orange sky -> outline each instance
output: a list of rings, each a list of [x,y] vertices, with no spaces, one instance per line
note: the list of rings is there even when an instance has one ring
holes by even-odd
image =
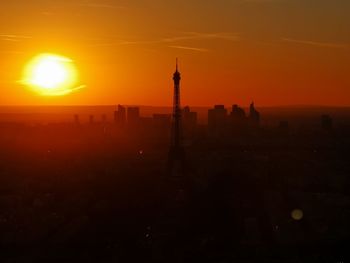
[[[212,1],[188,0],[169,1],[165,0],[97,0],[11,0],[0,3],[0,51],[1,57],[0,86],[1,90],[0,105],[29,105],[54,104],[58,105],[95,104],[110,104],[171,105],[172,87],[171,77],[174,70],[175,58],[179,57],[182,76],[182,103],[191,105],[205,106],[219,103],[229,105],[235,103],[246,105],[252,100],[262,106],[303,104],[314,105],[350,105],[350,1],[340,0],[219,0]],[[69,57],[74,60],[79,69],[82,83],[86,88],[68,96],[58,97],[40,97],[17,83],[21,76],[22,68],[31,57],[44,52],[55,53]]]

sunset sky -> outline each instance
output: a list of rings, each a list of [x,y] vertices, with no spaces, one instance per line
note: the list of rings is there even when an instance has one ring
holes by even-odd
[[[342,0],[158,0],[12,0],[0,2],[0,89],[0,105],[69,105],[130,104],[163,106],[172,104],[172,76],[175,66],[175,57],[179,58],[182,77],[182,102],[187,105],[204,106],[219,104],[231,105],[235,103],[246,105],[252,100],[262,106],[293,105],[327,105],[350,106],[350,0]],[[18,83],[21,78],[23,68],[33,56],[48,52],[72,58],[80,73],[80,83],[86,87],[66,96],[56,97],[39,96]]]

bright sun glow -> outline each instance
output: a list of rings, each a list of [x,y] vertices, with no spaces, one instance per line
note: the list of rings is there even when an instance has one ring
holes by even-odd
[[[68,94],[74,91],[82,88],[83,86],[77,87],[78,79],[78,75],[77,70],[72,60],[68,58],[61,56],[53,54],[41,54],[30,61],[26,67],[24,71],[24,76],[22,83],[26,85],[39,94],[45,96],[60,96]]]

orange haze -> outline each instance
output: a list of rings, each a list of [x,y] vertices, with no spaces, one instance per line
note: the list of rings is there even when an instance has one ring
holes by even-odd
[[[0,4],[0,51],[1,57],[0,86],[1,90],[0,105],[51,105],[114,104],[171,105],[172,87],[171,77],[175,66],[175,57],[179,57],[182,76],[182,103],[199,106],[219,103],[228,105],[235,103],[247,105],[252,99],[263,106],[301,104],[306,105],[350,105],[350,30],[349,1],[331,0],[260,0],[228,0],[208,1],[184,0],[173,1],[161,0],[148,1],[144,0],[128,1],[124,0],[86,1],[11,0]],[[81,84],[87,87],[67,96],[53,98],[36,95],[18,84],[23,67],[33,56],[46,52],[55,53],[72,58],[79,69]]]

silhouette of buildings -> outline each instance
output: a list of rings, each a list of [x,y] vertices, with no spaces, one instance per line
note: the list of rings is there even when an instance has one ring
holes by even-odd
[[[245,110],[237,105],[238,104],[234,104],[232,107],[232,110],[229,117],[231,126],[233,132],[240,132],[246,126],[247,120]]]
[[[183,132],[185,137],[190,136],[192,136],[197,126],[198,117],[196,112],[193,112],[189,109],[191,108],[187,106],[183,108],[182,112],[182,116]]]
[[[254,102],[252,102],[250,106],[250,108],[249,119],[250,119],[252,124],[259,125],[260,123],[260,113],[255,109]]]
[[[246,113],[245,113],[244,109],[243,109],[236,104],[235,103],[232,107],[232,109],[231,116],[236,119],[244,119],[246,117]]]
[[[117,109],[114,113],[114,122],[119,126],[124,126],[126,122],[126,108],[124,106],[120,105],[119,106],[118,104]]]
[[[208,112],[208,130],[210,135],[213,136],[220,136],[224,135],[225,132],[227,127],[227,110],[226,110],[224,105],[216,105],[215,104],[214,109],[209,109]]]
[[[169,114],[153,114],[153,125],[156,130],[165,132],[170,129],[171,123],[171,115]]]
[[[197,131],[203,127],[204,132],[195,134],[192,144],[181,143],[186,136],[186,127],[197,125],[197,115],[188,107],[180,108],[180,77],[177,69],[174,75],[174,114],[155,114],[143,118],[137,109],[134,115],[139,122],[137,128],[116,129],[116,125],[84,125],[88,119],[85,111],[78,116],[75,109],[68,117],[70,122],[81,119],[81,125],[77,126],[71,123],[30,124],[0,123],[2,188],[0,204],[3,213],[0,221],[2,244],[8,248],[15,244],[29,244],[26,255],[32,256],[33,244],[43,244],[43,251],[55,255],[58,250],[70,263],[72,251],[83,261],[90,256],[97,259],[103,254],[106,262],[112,262],[117,258],[122,261],[171,262],[257,262],[267,257],[265,261],[284,262],[306,262],[311,259],[331,258],[334,253],[334,262],[347,255],[349,213],[348,176],[349,164],[346,152],[349,147],[349,130],[334,125],[331,117],[320,112],[300,121],[309,125],[304,129],[295,129],[295,120],[289,116],[264,115],[264,130],[251,125],[250,113],[257,115],[253,104],[252,110],[235,105],[226,111],[225,106],[217,106],[210,111],[210,124],[212,128],[222,127],[225,137],[220,141],[206,136],[207,125],[198,125]],[[170,130],[172,135],[169,156],[169,165],[172,177],[161,168],[167,157],[163,152],[170,140]],[[241,123],[243,127],[242,136],[231,133],[231,127],[237,128]],[[126,122],[126,108],[122,106],[117,110],[122,112],[121,122]],[[297,210],[305,212],[303,219],[292,214]],[[95,109],[94,114],[100,119],[103,111]],[[188,164],[188,152],[196,172]],[[47,258],[38,252],[39,262]],[[15,261],[11,252],[8,259],[1,261]],[[138,259],[130,258],[131,254],[137,255]],[[64,260],[60,258],[50,260],[55,262]],[[296,255],[294,260],[288,260],[291,255]],[[20,253],[19,262],[25,257]],[[181,255],[175,261],[173,255]],[[113,106],[107,116],[115,110]],[[326,131],[333,128],[335,133]],[[87,244],[91,249],[86,252]]]
[[[245,119],[246,118],[246,114],[244,110],[245,109],[243,109],[236,104],[235,103],[232,107],[232,111],[230,117],[231,115],[232,120],[237,121],[241,121]]]
[[[134,126],[138,124],[140,120],[140,108],[138,107],[128,107],[127,110],[127,117],[128,125]]]
[[[249,110],[249,114],[247,117],[244,109],[235,104],[232,106],[232,110],[229,115],[224,105],[215,105],[213,109],[208,109],[208,135],[211,137],[217,137],[215,138],[231,136],[234,134],[244,134],[250,131],[254,127],[258,126],[260,122],[260,114],[255,108],[253,103],[252,103]]]

